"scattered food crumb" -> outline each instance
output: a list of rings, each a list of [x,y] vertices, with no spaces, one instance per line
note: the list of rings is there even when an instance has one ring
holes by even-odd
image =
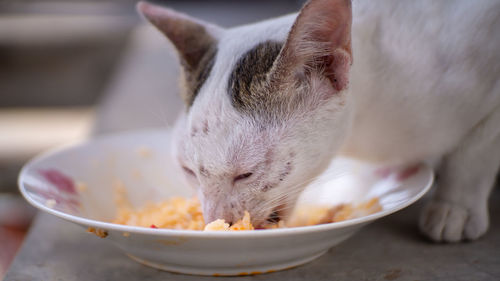
[[[87,232],[92,233],[101,238],[106,238],[108,236],[108,232],[105,230],[97,228],[92,227],[88,227],[87,230]]]
[[[82,182],[76,182],[76,188],[79,192],[83,192],[87,191],[88,188],[86,183]]]
[[[141,171],[137,169],[135,169],[132,171],[132,175],[134,178],[139,180],[143,178]]]
[[[148,158],[152,156],[152,152],[150,148],[143,146],[142,146],[137,149],[137,154],[143,158]]]
[[[45,206],[49,208],[53,208],[57,203],[56,200],[52,199],[49,199],[45,201]]]
[[[384,279],[387,280],[394,280],[400,277],[401,275],[402,270],[400,269],[391,269],[385,274]]]
[[[130,233],[128,232],[124,232],[121,234],[125,237],[129,237],[130,235]]]

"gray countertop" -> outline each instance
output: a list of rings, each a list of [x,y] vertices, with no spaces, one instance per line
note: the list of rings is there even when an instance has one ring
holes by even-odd
[[[326,254],[313,262],[296,268],[274,273],[243,277],[219,277],[224,280],[288,280],[406,280],[410,281],[423,280],[500,280],[500,191],[498,187],[490,200],[491,228],[485,237],[472,243],[452,244],[434,244],[427,241],[419,235],[416,222],[422,203],[420,202],[404,210],[380,220],[364,228],[354,236],[343,243],[333,248]],[[216,277],[205,277],[174,274],[146,267],[131,260],[107,241],[89,234],[82,228],[47,214],[39,214],[36,219],[19,253],[7,274],[5,280],[42,280],[46,281],[67,280],[186,280],[216,280]]]

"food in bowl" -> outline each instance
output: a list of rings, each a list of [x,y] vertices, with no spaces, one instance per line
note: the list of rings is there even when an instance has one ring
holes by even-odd
[[[294,226],[304,226],[338,222],[369,215],[381,211],[382,209],[377,196],[359,204],[346,203],[333,206],[317,205],[301,205],[295,209],[287,225]]]
[[[222,219],[218,219],[205,225],[199,200],[195,197],[190,198],[178,197],[174,197],[158,203],[150,203],[141,208],[134,208],[128,199],[126,191],[122,183],[118,182],[115,185],[115,203],[117,207],[117,213],[116,217],[112,222],[117,224],[155,228],[162,228],[188,230],[213,231],[233,231],[254,230],[249,213],[245,211],[243,218],[231,225],[227,223]],[[379,200],[376,197],[359,204],[354,204],[350,203],[333,206],[301,205],[295,209],[289,221],[281,220],[275,223],[269,224],[265,228],[270,229],[313,225],[336,222],[342,221],[372,214],[382,210]]]
[[[205,226],[204,231],[232,231],[249,230],[253,230],[255,229],[250,220],[250,215],[247,210],[246,212],[245,210],[243,218],[231,225],[227,223],[222,219],[218,219],[210,223]]]

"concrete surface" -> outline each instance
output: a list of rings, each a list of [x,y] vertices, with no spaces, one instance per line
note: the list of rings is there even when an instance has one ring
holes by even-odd
[[[18,195],[0,192],[0,279],[2,279],[14,258],[23,241],[24,237],[28,230],[32,220],[37,211],[32,207],[22,197]]]
[[[146,267],[131,260],[107,241],[89,234],[82,228],[49,215],[43,214],[38,216],[20,252],[7,273],[5,281],[43,280],[47,281],[64,280],[68,281],[93,280],[215,280],[284,280],[289,281],[308,280],[403,280],[408,281],[439,280],[462,281],[500,280],[500,191],[498,187],[491,199],[491,212],[492,227],[485,237],[473,243],[451,244],[434,244],[426,241],[418,233],[416,221],[421,202],[402,211],[380,220],[368,226],[347,241],[333,248],[324,256],[306,265],[285,271],[262,275],[243,277],[204,277],[173,274]]]

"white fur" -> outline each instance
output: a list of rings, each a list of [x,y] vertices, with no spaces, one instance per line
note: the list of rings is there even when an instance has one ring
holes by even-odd
[[[315,113],[305,111],[283,117],[283,124],[264,124],[267,128],[263,131],[259,129],[261,123],[236,111],[230,102],[227,86],[230,73],[239,58],[247,51],[259,43],[269,40],[284,42],[295,16],[291,15],[274,20],[227,30],[221,37],[218,44],[218,55],[211,74],[201,89],[187,116],[181,117],[176,127],[178,141],[176,146],[178,157],[182,158],[181,162],[195,172],[200,164],[212,174],[208,178],[197,174],[198,180],[193,184],[199,187],[199,195],[203,204],[204,214],[207,221],[222,217],[229,221],[242,215],[245,209],[249,209],[256,224],[262,223],[276,207],[287,203],[292,204],[301,188],[320,171],[325,168],[343,139],[330,127],[338,122],[339,131],[346,131],[348,126],[348,112],[337,110],[337,101],[330,102],[321,110]],[[289,148],[300,148],[294,151],[293,173],[277,187],[268,192],[260,192],[259,187],[267,182],[275,182],[285,163],[290,159]],[[236,176],[247,172],[254,172],[253,178],[261,178],[241,184],[233,185],[232,180]],[[201,130],[206,121],[210,131],[207,136],[194,138],[189,135],[193,126]],[[268,150],[273,150],[273,164],[271,170],[259,170]],[[313,83],[313,91],[319,93],[323,92],[321,78]],[[281,195],[285,193],[290,193],[286,198]],[[320,129],[317,124],[321,124],[325,127]],[[318,123],[321,119],[330,121]],[[289,189],[294,188],[298,191],[293,192]],[[311,132],[311,128],[318,129]]]
[[[422,215],[420,224],[422,231],[435,241],[458,241],[464,239],[476,239],[488,229],[487,199],[500,164],[500,81],[500,32],[500,6],[498,1],[394,1],[386,0],[383,4],[366,1],[355,2],[353,31],[354,65],[351,75],[351,91],[354,99],[355,109],[353,128],[341,152],[347,155],[392,165],[402,165],[444,158],[438,169],[440,180],[435,196]]]
[[[291,15],[272,20],[222,31],[219,38],[217,58],[211,74],[201,89],[191,109],[178,122],[176,151],[180,161],[198,174],[193,184],[198,186],[208,221],[221,216],[232,221],[247,207],[259,223],[278,205],[287,203],[284,195],[296,186],[306,183],[324,168],[335,152],[341,154],[391,166],[407,165],[444,158],[438,170],[444,174],[435,198],[423,214],[421,228],[434,240],[457,241],[463,239],[475,239],[486,231],[488,224],[486,208],[487,198],[500,162],[500,116],[500,32],[500,9],[497,1],[369,0],[356,0],[353,7],[352,43],[354,60],[348,93],[341,93],[323,106],[312,111],[306,110],[285,116],[282,124],[267,124],[263,131],[257,121],[236,111],[229,100],[227,85],[232,68],[244,53],[259,43],[269,40],[284,41],[297,15]],[[291,150],[295,153],[295,167],[287,180],[268,193],[258,190],[263,183],[276,177]],[[330,90],[319,74],[312,78],[313,89],[309,93],[314,97]],[[269,170],[258,170],[270,148],[276,154]],[[233,183],[233,177],[251,171],[262,178]],[[210,131],[205,137],[191,137],[190,132],[194,125],[200,131],[206,121]],[[197,169],[201,165],[208,169],[211,176],[199,176]],[[291,194],[287,200],[292,201],[297,197]]]
[[[491,1],[452,1],[453,9],[443,2],[429,1],[387,1],[382,5],[366,1],[355,2],[353,31],[354,65],[351,74],[351,91],[355,101],[355,114],[353,128],[342,153],[379,162],[394,164],[403,164],[441,156],[455,148],[474,126],[495,108],[500,102],[500,86],[497,82],[499,76],[500,54],[500,35],[491,24],[500,16],[500,12],[490,13],[489,18],[483,17],[495,2]]]

